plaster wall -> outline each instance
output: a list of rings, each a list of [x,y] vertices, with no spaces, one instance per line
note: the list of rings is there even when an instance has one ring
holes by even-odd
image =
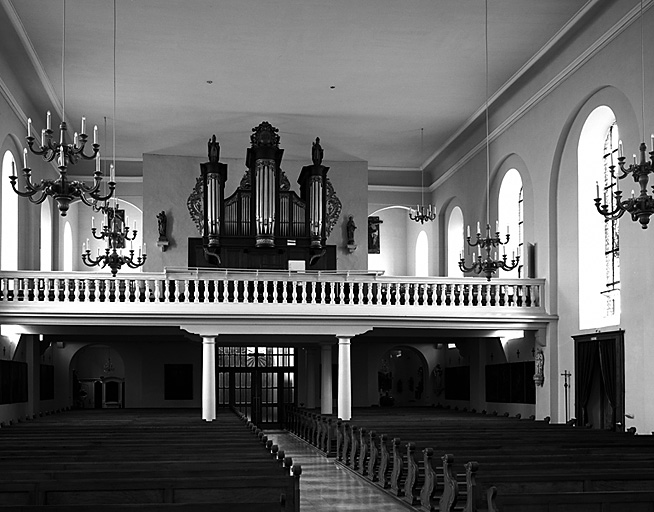
[[[524,163],[523,182],[530,185],[525,191],[525,202],[533,213],[532,221],[525,225],[525,241],[536,246],[535,276],[547,277],[547,310],[558,318],[539,339],[545,346],[548,393],[538,393],[548,404],[543,410],[550,410],[554,422],[564,419],[564,389],[561,374],[564,370],[573,371],[574,351],[572,336],[580,333],[578,311],[579,298],[578,285],[579,250],[577,240],[577,147],[581,126],[594,107],[605,104],[615,112],[627,155],[635,151],[645,132],[645,140],[654,127],[654,103],[645,102],[645,129],[640,125],[641,85],[633,77],[640,74],[640,35],[638,20],[624,30],[618,29],[567,77],[536,98],[531,94],[567,65],[573,55],[578,55],[605,34],[635,2],[622,1],[613,3],[575,36],[569,47],[552,52],[542,70],[514,87],[512,91],[491,114],[491,133],[501,124],[490,145],[491,193],[491,223],[496,215],[497,190],[503,161],[514,154]],[[645,263],[654,246],[651,236],[626,216],[620,222],[622,313],[621,324],[600,329],[605,330],[620,328],[625,330],[626,358],[626,412],[635,417],[624,426],[636,426],[639,432],[651,432],[654,428],[654,407],[643,393],[654,386],[654,374],[646,369],[654,360],[654,356],[647,334],[654,326],[642,291],[654,277]],[[472,224],[485,215],[485,154],[481,151],[459,165],[453,166],[480,137],[479,130],[471,129],[438,164],[444,164],[436,174],[446,173],[451,165],[451,176],[440,183],[436,191],[436,204],[445,204],[454,198],[461,203],[465,224]],[[642,22],[648,27],[654,20],[654,9],[649,8]],[[645,49],[654,47],[654,34],[645,32]],[[573,374],[571,394],[574,409],[575,376]],[[535,100],[527,105],[526,97]]]

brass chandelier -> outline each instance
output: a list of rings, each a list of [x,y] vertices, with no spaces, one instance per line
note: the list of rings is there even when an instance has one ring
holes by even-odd
[[[421,168],[421,204],[417,205],[415,209],[410,207],[409,212],[409,218],[414,221],[424,224],[425,222],[432,221],[436,218],[435,208],[430,204],[425,207],[424,196],[424,169]],[[424,128],[421,128],[421,158],[422,155]]]
[[[471,242],[470,226],[467,227],[466,239],[469,247],[477,247],[477,254],[473,253],[471,265],[467,266],[463,250],[459,263],[459,268],[465,273],[473,272],[480,275],[484,275],[489,282],[498,270],[511,271],[519,265],[519,255],[513,255],[510,263],[508,264],[505,246],[509,242],[510,236],[507,229],[506,240],[502,241],[499,229],[499,222],[496,222],[495,232],[491,234],[490,217],[490,182],[489,131],[488,56],[488,0],[485,1],[485,31],[486,93],[485,113],[486,135],[486,220],[485,236],[482,236],[480,222],[477,223],[477,234],[475,242]],[[498,256],[499,245],[503,246],[503,254],[500,259]]]
[[[114,177],[110,175],[109,192],[103,195],[100,188],[103,175],[100,169],[100,162],[97,126],[94,126],[92,148],[89,153],[84,152],[88,138],[86,131],[86,118],[82,116],[80,133],[75,132],[72,143],[67,133],[67,125],[65,121],[65,38],[66,2],[63,0],[62,82],[62,119],[59,129],[59,141],[55,139],[51,124],[51,111],[46,113],[46,128],[42,131],[40,141],[34,137],[31,117],[28,121],[26,141],[31,152],[42,157],[47,162],[56,161],[59,174],[58,179],[42,179],[38,184],[31,181],[31,169],[28,165],[27,148],[23,149],[23,180],[26,188],[21,191],[14,167],[10,180],[13,189],[19,196],[28,198],[32,203],[39,204],[51,196],[57,203],[61,215],[66,216],[71,202],[79,198],[87,207],[98,201],[103,201],[112,197],[115,187]],[[80,159],[89,160],[96,159],[95,171],[93,175],[93,184],[89,186],[82,182],[68,179],[68,166],[76,164]]]
[[[130,231],[128,224],[120,215],[119,206],[115,198],[111,201],[105,200],[103,204],[97,203],[91,205],[94,211],[102,212],[104,221],[100,233],[95,229],[93,216],[91,231],[94,238],[98,240],[106,240],[106,247],[103,255],[98,248],[97,258],[92,258],[89,241],[84,244],[82,258],[83,263],[89,267],[100,266],[104,268],[108,266],[111,270],[112,276],[115,277],[118,271],[124,266],[135,269],[144,265],[147,257],[144,244],[142,253],[139,247],[138,256],[135,258],[131,242],[137,237],[136,222],[134,220],[134,228]],[[110,166],[110,176],[115,176],[116,139],[115,134],[116,102],[116,4],[114,0],[114,69],[113,98],[113,162]],[[127,255],[125,253],[126,242],[130,242],[130,248]]]
[[[639,147],[639,158],[634,154],[632,164],[626,167],[622,141],[618,143],[618,167],[621,173],[616,176],[613,161],[609,167],[611,175],[616,181],[617,189],[614,193],[614,207],[610,210],[608,204],[602,204],[599,184],[596,184],[596,197],[594,201],[597,211],[608,220],[616,220],[622,217],[625,213],[629,213],[634,222],[638,221],[643,229],[647,229],[651,216],[654,212],[654,199],[647,191],[649,175],[654,169],[654,134],[651,138],[652,152],[651,150],[647,159],[647,145],[643,141]],[[643,9],[643,0],[640,1],[641,57],[641,81],[642,103],[641,118],[644,141],[645,125],[645,79]],[[622,192],[619,188],[619,181],[630,175],[633,177],[634,182],[639,184],[640,191],[637,197],[632,190],[631,198],[622,200]]]
[[[111,206],[107,205],[100,209],[105,213],[102,227],[99,233],[93,223],[91,230],[93,237],[98,240],[106,240],[106,247],[103,255],[98,248],[97,257],[92,258],[89,240],[83,245],[82,260],[86,266],[93,267],[98,266],[102,268],[110,267],[113,278],[124,265],[133,269],[143,266],[147,257],[144,243],[142,252],[139,247],[137,258],[135,252],[131,246],[131,242],[137,237],[136,220],[132,231],[119,215],[118,202]],[[125,253],[126,242],[130,242],[130,249]]]

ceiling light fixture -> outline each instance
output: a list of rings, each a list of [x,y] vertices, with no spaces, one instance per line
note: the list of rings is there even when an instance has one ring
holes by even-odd
[[[506,271],[514,270],[518,265],[520,257],[514,254],[510,264],[508,264],[505,246],[509,241],[509,234],[507,228],[506,240],[502,243],[499,228],[499,222],[496,222],[494,237],[491,233],[490,218],[490,181],[489,134],[489,107],[488,38],[488,0],[485,0],[485,7],[485,83],[486,93],[485,112],[486,134],[486,223],[485,236],[482,237],[480,222],[477,223],[477,237],[475,243],[471,242],[470,228],[468,225],[466,239],[469,247],[477,247],[477,254],[473,253],[471,266],[467,267],[463,250],[459,263],[459,268],[466,273],[473,272],[485,276],[488,282],[499,269]],[[503,256],[499,260],[497,250],[501,244],[503,248]]]
[[[124,211],[120,210],[115,198],[111,201],[105,200],[103,206],[98,203],[93,205],[93,210],[104,212],[104,220],[99,236],[91,218],[92,225],[91,231],[94,238],[98,240],[106,240],[105,254],[100,254],[99,248],[96,259],[91,257],[91,251],[89,240],[83,246],[82,260],[85,265],[90,267],[99,266],[103,268],[107,266],[111,269],[112,276],[115,277],[118,271],[125,265],[133,269],[143,266],[147,258],[144,243],[142,253],[139,247],[138,256],[135,260],[131,242],[135,239],[137,234],[136,220],[130,236],[130,229],[124,215]],[[113,8],[114,12],[113,71],[113,162],[110,166],[110,174],[113,178],[115,172],[116,142],[115,131],[116,109],[116,0],[114,0]],[[124,254],[124,249],[128,240],[130,244],[129,255]],[[105,119],[105,134],[106,132],[106,117]]]
[[[92,151],[89,155],[84,152],[88,137],[86,133],[86,117],[81,118],[81,133],[75,132],[72,143],[69,142],[65,117],[65,107],[66,93],[65,89],[66,1],[63,1],[62,72],[62,118],[58,143],[53,137],[54,133],[51,127],[51,111],[46,112],[46,127],[41,134],[41,140],[35,145],[36,139],[33,135],[32,118],[28,119],[26,140],[31,152],[42,156],[45,161],[50,162],[56,159],[59,175],[56,180],[49,179],[41,180],[37,185],[31,181],[31,170],[28,165],[27,148],[23,149],[23,179],[26,189],[21,191],[16,185],[18,178],[13,166],[10,178],[13,191],[22,197],[27,197],[32,203],[39,204],[51,195],[57,202],[60,214],[66,216],[71,202],[79,198],[87,207],[98,201],[109,199],[113,194],[115,183],[113,176],[110,176],[109,193],[103,196],[100,189],[103,174],[100,169],[100,160],[97,127],[94,125]],[[70,181],[67,176],[68,166],[75,164],[81,159],[90,160],[95,159],[94,183],[90,186],[80,181]]]
[[[424,170],[421,165],[420,169],[421,173],[421,205],[416,205],[416,209],[410,208],[409,211],[409,215],[410,219],[423,224],[428,221],[433,221],[436,217],[435,208],[430,204],[425,207],[424,196]],[[422,159],[424,139],[424,128],[421,128],[421,144],[420,159]]]
[[[643,229],[647,229],[651,216],[654,212],[654,200],[647,190],[649,175],[654,169],[654,133],[651,137],[652,151],[649,152],[649,162],[646,158],[647,146],[644,141],[645,137],[645,73],[644,50],[643,0],[640,1],[641,57],[641,91],[642,95],[641,112],[641,118],[643,134],[643,140],[639,148],[640,155],[638,162],[635,153],[633,157],[633,163],[626,167],[622,141],[618,142],[618,164],[621,174],[616,176],[611,152],[611,163],[609,167],[611,175],[616,181],[617,189],[614,193],[613,208],[610,212],[607,203],[607,197],[600,198],[600,187],[596,182],[596,197],[594,201],[598,212],[609,220],[617,220],[626,213],[630,214],[633,221],[638,221]],[[619,181],[630,175],[633,177],[634,182],[640,185],[640,193],[637,197],[632,190],[630,199],[622,200],[622,192],[619,188]],[[603,199],[605,203],[601,204]]]

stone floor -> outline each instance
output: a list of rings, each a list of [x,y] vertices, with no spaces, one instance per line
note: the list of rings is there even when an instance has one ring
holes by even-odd
[[[288,433],[280,431],[265,431],[266,436],[285,451],[286,456],[292,456],[294,464],[301,464],[303,472],[300,481],[300,496],[301,510],[309,512],[336,512],[340,511],[355,512],[383,511],[388,512],[404,512],[415,509],[396,500],[370,483],[365,481],[344,468],[334,463],[333,459],[329,459],[320,454],[312,447],[303,441]]]

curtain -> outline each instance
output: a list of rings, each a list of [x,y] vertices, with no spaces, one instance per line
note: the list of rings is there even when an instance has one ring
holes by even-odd
[[[612,408],[615,409],[617,396],[616,395],[616,344],[615,340],[604,340],[599,343],[599,356],[601,376],[603,381],[606,394]]]
[[[592,388],[592,380],[598,354],[598,346],[599,342],[594,341],[592,342],[579,342],[577,345],[577,355],[578,373],[577,384],[582,414],[579,425],[585,425],[587,418],[587,406]]]

